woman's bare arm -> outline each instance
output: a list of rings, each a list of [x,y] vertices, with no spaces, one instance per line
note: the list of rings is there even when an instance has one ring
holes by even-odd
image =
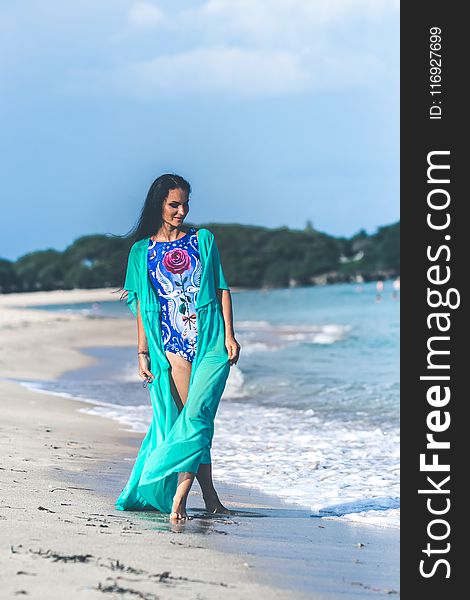
[[[145,332],[142,320],[140,309],[140,300],[137,300],[137,322],[138,344],[138,352],[148,352],[148,341]]]
[[[231,294],[229,290],[217,288],[217,297],[220,304],[225,326],[225,343],[228,353],[229,360],[231,365],[237,363],[239,358],[240,346],[235,337],[233,323],[233,314]]]
[[[232,301],[232,297],[229,290],[222,290],[219,288],[217,288],[217,298],[219,299],[220,305],[222,309],[222,314],[224,318],[225,330],[225,336],[229,335],[233,336],[236,334],[233,330],[233,318]]]
[[[137,301],[137,327],[138,341],[137,345],[139,353],[149,351],[148,342],[142,320],[140,309],[140,300]],[[148,354],[138,354],[139,364],[139,375],[144,381],[150,377],[153,381],[154,377],[150,370],[150,360]]]

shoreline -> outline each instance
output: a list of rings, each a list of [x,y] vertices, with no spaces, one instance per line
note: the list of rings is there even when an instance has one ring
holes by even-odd
[[[17,382],[2,380],[0,384],[4,417],[2,441],[7,459],[1,471],[7,484],[0,512],[12,550],[3,549],[9,591],[34,589],[36,595],[47,597],[48,586],[52,579],[62,585],[64,594],[80,597],[93,583],[105,585],[112,573],[97,558],[101,556],[112,556],[121,563],[143,571],[136,589],[143,593],[151,590],[162,598],[173,598],[175,592],[184,599],[199,593],[206,597],[246,598],[254,594],[271,598],[315,598],[356,597],[360,588],[364,594],[396,593],[398,574],[389,570],[398,566],[384,557],[384,547],[392,553],[399,533],[372,531],[370,527],[309,518],[308,510],[284,503],[248,488],[216,482],[221,498],[237,513],[231,518],[201,515],[202,498],[196,481],[187,506],[194,515],[190,525],[172,525],[160,514],[115,511],[112,500],[127,478],[143,434],[123,430],[115,420],[80,412],[91,404],[78,400],[28,390]],[[0,307],[0,321],[6,342],[0,352],[0,378],[49,379],[59,377],[63,372],[89,366],[97,361],[79,350],[85,347],[130,346],[135,343],[135,324],[132,319],[120,321],[118,329],[113,318],[91,319],[79,315],[10,308],[3,303]],[[296,553],[302,533],[311,537],[312,564],[319,564],[315,587],[310,579],[302,584],[299,575],[288,577],[285,562],[288,557],[294,570],[302,558]],[[47,548],[64,556],[92,555],[79,564],[69,559],[60,560],[61,567],[45,554]],[[90,297],[91,290],[73,290],[78,303],[103,299]],[[113,576],[107,585],[130,589],[130,585]],[[157,581],[155,571],[169,571],[170,575]],[[40,304],[51,304],[49,296],[34,299]],[[55,291],[58,303],[71,302]],[[19,572],[35,572],[37,577],[14,575]],[[148,556],[149,544],[156,555]],[[279,556],[283,547],[288,555]],[[390,587],[387,578],[397,583]],[[299,531],[291,531],[294,522]]]
[[[0,381],[3,420],[1,444],[4,458],[1,469],[3,489],[0,511],[4,543],[0,554],[3,567],[4,590],[8,598],[21,592],[42,598],[50,598],[50,585],[54,585],[56,597],[78,598],[95,590],[96,596],[101,595],[100,586],[126,590],[130,593],[154,593],[160,598],[173,598],[176,591],[181,598],[193,598],[195,593],[218,600],[221,588],[232,598],[251,597],[252,593],[275,598],[303,598],[302,594],[291,593],[258,583],[244,556],[228,555],[211,547],[197,532],[185,531],[185,525],[171,525],[166,516],[150,513],[120,512],[114,509],[113,483],[126,475],[126,459],[135,449],[135,435],[121,431],[111,420],[79,412],[80,401],[31,392],[11,381]],[[138,583],[127,574],[139,571]],[[108,486],[108,494],[103,495],[103,486]],[[177,539],[184,532],[184,542]]]
[[[110,287],[101,288],[58,290],[27,292],[16,292],[0,293],[0,306],[22,308],[29,306],[53,304],[91,302],[118,301],[123,290],[118,293],[118,288]],[[319,288],[347,284],[360,286],[375,283],[380,280],[385,283],[400,281],[400,274],[374,278],[360,279],[353,278],[332,280],[328,279],[329,273],[315,277],[316,281],[309,284],[299,284],[283,286],[269,286],[253,287],[231,286],[229,291],[236,293],[253,291],[266,292],[303,288]]]
[[[90,289],[82,289],[60,290],[29,292],[17,292],[0,294],[0,308],[3,307],[11,309],[18,308],[29,310],[24,307],[29,307],[45,305],[94,302],[109,301],[119,301],[121,292],[117,292],[118,288],[94,288]],[[239,292],[248,290],[251,288],[232,287],[230,291]]]

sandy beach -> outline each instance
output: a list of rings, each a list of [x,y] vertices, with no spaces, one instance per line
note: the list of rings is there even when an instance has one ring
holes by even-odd
[[[0,578],[4,597],[59,598],[129,597],[150,599],[197,598],[365,598],[399,594],[398,545],[399,532],[323,519],[311,519],[307,508],[286,504],[248,488],[225,485],[214,477],[222,500],[235,514],[217,517],[204,514],[199,488],[195,482],[188,504],[195,516],[188,524],[171,525],[166,514],[115,511],[114,500],[124,484],[143,435],[127,431],[115,421],[82,412],[91,405],[55,395],[30,391],[13,379],[53,379],[68,371],[93,365],[94,359],[82,349],[89,347],[135,346],[136,326],[134,319],[91,318],[78,314],[28,309],[24,306],[114,300],[119,297],[109,289],[43,292],[0,296],[0,389],[2,408],[2,446],[0,519],[3,533],[0,555],[2,566]]]

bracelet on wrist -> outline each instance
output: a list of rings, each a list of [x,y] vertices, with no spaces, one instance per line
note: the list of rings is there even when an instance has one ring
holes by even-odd
[[[141,354],[145,355],[149,355],[149,352],[147,351],[140,351],[136,354],[140,355]]]

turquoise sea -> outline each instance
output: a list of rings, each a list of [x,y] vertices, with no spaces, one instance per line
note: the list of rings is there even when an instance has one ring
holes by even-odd
[[[386,281],[378,302],[375,283],[232,292],[236,336],[242,347],[238,364],[232,368],[216,419],[212,454],[215,479],[256,488],[294,503],[309,507],[313,515],[359,521],[380,526],[399,527],[399,332],[400,300],[390,281]],[[135,347],[123,348],[89,348],[85,350],[100,360],[95,366],[65,374],[54,382],[22,382],[29,387],[87,400],[90,404],[89,412],[119,420],[123,427],[143,432],[147,429],[151,414],[149,398],[138,377]],[[119,328],[120,319],[134,317],[124,303],[108,302],[42,307],[46,310],[79,311],[91,318],[112,317]]]

